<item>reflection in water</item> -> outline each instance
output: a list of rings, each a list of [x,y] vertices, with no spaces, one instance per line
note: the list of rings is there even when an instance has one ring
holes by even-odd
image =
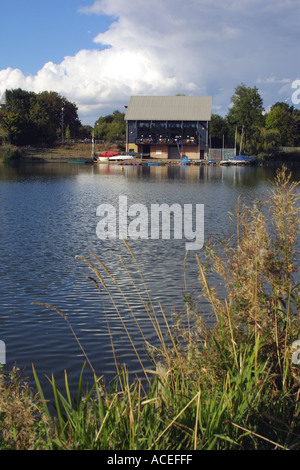
[[[119,166],[121,165],[98,164],[93,167],[93,173],[110,176],[115,176],[121,173],[128,179],[134,179],[141,178],[159,180],[173,180],[200,181],[223,180],[229,184],[242,187],[243,185],[256,186],[262,181],[264,182],[268,179],[273,181],[276,171],[276,167],[268,167],[256,166],[252,167],[238,166],[219,166],[197,165],[185,166],[173,165],[151,166],[144,165],[136,166],[131,165]],[[300,168],[296,166],[292,168],[294,180],[299,180],[300,174]]]
[[[104,374],[108,380],[116,374],[107,327],[106,314],[109,321],[119,361],[129,366],[134,373],[138,373],[140,368],[115,310],[104,293],[99,293],[87,276],[91,275],[87,265],[74,256],[82,255],[90,259],[92,251],[109,267],[125,292],[148,340],[155,343],[155,335],[130,279],[120,260],[121,255],[126,266],[131,269],[141,291],[147,296],[136,268],[128,251],[121,240],[98,240],[96,233],[97,222],[96,209],[100,204],[107,203],[117,206],[120,194],[128,196],[128,204],[141,203],[149,207],[155,203],[205,204],[205,240],[212,236],[220,238],[234,230],[227,213],[233,211],[240,193],[250,200],[255,192],[264,193],[275,173],[274,168],[216,167],[201,166],[183,167],[170,165],[156,167],[126,166],[122,170],[119,165],[84,165],[51,163],[43,164],[36,163],[14,166],[0,165],[0,201],[1,235],[0,270],[1,279],[0,294],[0,340],[6,342],[7,368],[16,363],[30,371],[32,361],[41,376],[54,372],[58,382],[63,379],[63,369],[67,369],[72,383],[76,384],[84,358],[65,321],[54,311],[32,304],[32,302],[45,302],[59,307],[68,318],[99,375]],[[162,302],[167,315],[182,308],[183,264],[185,253],[185,240],[161,240],[128,240],[145,278],[154,304],[159,312],[158,302]],[[144,359],[148,358],[134,321],[119,290],[112,284],[113,292],[122,314]],[[188,289],[199,295],[195,254],[191,252],[188,257],[187,268]],[[201,303],[203,314],[207,313],[207,304]],[[294,179],[299,178],[299,171],[294,173]]]

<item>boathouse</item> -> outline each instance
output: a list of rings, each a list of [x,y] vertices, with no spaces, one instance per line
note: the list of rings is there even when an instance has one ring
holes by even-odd
[[[208,158],[209,148],[209,124],[211,117],[211,96],[188,96],[180,95],[178,96],[132,96],[126,109],[125,117],[126,125],[126,151],[138,152],[158,159],[180,159],[183,152],[189,159],[196,160]]]

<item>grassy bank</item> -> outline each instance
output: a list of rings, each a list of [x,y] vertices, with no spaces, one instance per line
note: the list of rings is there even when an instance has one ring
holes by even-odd
[[[51,147],[46,146],[42,147],[31,146],[23,147],[16,147],[8,144],[0,146],[0,161],[12,162],[18,160],[26,161],[30,162],[34,161],[39,162],[64,162],[70,160],[91,159],[92,147],[90,142],[88,143],[67,143],[54,145]],[[261,153],[256,157],[257,161],[265,165],[271,164],[275,164],[279,165],[284,163],[295,162],[300,162],[300,149],[295,148],[294,150],[290,150],[282,151],[275,149],[269,152]],[[96,143],[95,148],[95,152],[107,151],[109,150],[116,151],[125,150],[125,143],[114,144],[108,143]]]
[[[78,143],[74,144],[70,143],[66,143],[64,144],[59,144],[52,147],[28,147],[24,149],[23,154],[23,160],[32,161],[32,160],[41,161],[63,161],[83,159],[90,159],[92,154],[92,147],[91,143]],[[95,151],[118,150],[116,146],[108,143],[104,144],[95,144]]]
[[[143,276],[139,270],[144,289],[140,294],[140,307],[146,310],[159,341],[155,348],[145,342],[153,362],[153,370],[146,370],[141,361],[141,369],[144,380],[129,381],[129,371],[120,366],[116,358],[117,377],[114,386],[107,389],[96,375],[93,387],[84,393],[82,375],[79,371],[77,397],[71,397],[66,373],[64,390],[58,390],[53,376],[49,378],[52,385],[56,414],[51,414],[33,366],[37,394],[33,393],[15,371],[0,383],[0,449],[41,449],[158,450],[215,450],[300,449],[300,368],[296,341],[300,339],[299,288],[295,281],[296,244],[299,231],[299,200],[296,187],[284,168],[278,172],[273,188],[267,196],[249,207],[239,200],[234,218],[236,223],[236,234],[217,245],[208,244],[206,248],[207,262],[203,265],[197,255],[198,277],[201,288],[201,298],[192,296],[184,289],[185,313],[168,320],[163,309],[156,311],[149,296]],[[110,282],[119,288],[118,280],[95,254],[91,252],[90,259],[79,257],[90,272],[91,286],[111,301],[130,340],[130,334],[111,293]],[[215,287],[210,285],[211,272],[222,278],[226,288],[226,298],[219,298]],[[200,308],[203,296],[208,301],[214,317],[213,327],[206,324]],[[119,290],[143,338],[143,327],[136,317],[125,292]],[[47,308],[52,308],[66,320],[80,347],[84,351],[65,314],[54,306],[43,304]],[[134,270],[139,269],[137,261],[129,246],[125,243],[130,253]],[[132,346],[139,360],[139,352],[132,341]],[[86,367],[94,367],[86,356]]]
[[[0,162],[6,163],[18,161],[22,158],[23,154],[22,150],[17,147],[10,145],[1,145],[0,148]]]

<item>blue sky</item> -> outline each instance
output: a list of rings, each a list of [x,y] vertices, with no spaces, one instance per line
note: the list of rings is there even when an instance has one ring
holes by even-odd
[[[46,62],[51,61],[55,63],[60,63],[66,55],[75,55],[80,49],[94,49],[98,48],[92,39],[101,31],[105,31],[111,23],[111,17],[90,15],[86,15],[79,12],[79,8],[92,4],[87,0],[10,0],[1,6],[0,49],[0,70],[9,67],[21,69],[26,74],[35,74]]]
[[[77,104],[82,124],[93,124],[98,117],[118,109],[123,110],[131,95],[174,95],[181,92],[190,95],[210,95],[213,99],[213,112],[222,115],[227,113],[235,87],[242,83],[252,87],[257,86],[267,109],[277,101],[291,102],[293,80],[300,79],[299,51],[300,0],[185,0],[60,0],[12,0],[1,5],[0,52],[0,96],[7,89],[19,87],[31,91],[55,90]]]

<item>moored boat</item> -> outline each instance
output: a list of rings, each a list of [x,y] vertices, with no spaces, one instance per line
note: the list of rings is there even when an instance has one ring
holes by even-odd
[[[108,162],[110,158],[114,156],[119,155],[119,152],[115,151],[105,151],[103,152],[99,152],[95,153],[95,161],[98,162]]]
[[[180,165],[188,165],[192,162],[191,161],[186,155],[182,155],[182,158],[180,162]]]
[[[119,154],[111,157],[109,157],[109,161],[131,160],[132,160],[135,158],[131,155],[127,155]]]
[[[243,155],[236,155],[238,156],[231,157],[229,160],[230,164],[237,165],[247,165],[255,163],[255,159],[254,158]]]

